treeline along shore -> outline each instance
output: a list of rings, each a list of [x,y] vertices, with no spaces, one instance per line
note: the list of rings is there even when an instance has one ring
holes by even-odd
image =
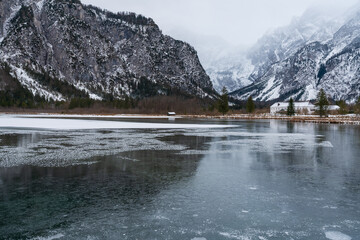
[[[241,101],[229,98],[225,87],[216,99],[212,98],[199,98],[189,95],[166,95],[137,98],[127,97],[119,99],[108,96],[101,100],[95,100],[88,97],[73,97],[65,101],[47,101],[43,98],[38,97],[34,97],[25,89],[18,87],[19,91],[13,92],[0,91],[0,112],[5,113],[28,114],[46,113],[53,114],[88,114],[107,115],[130,114],[151,115],[156,116],[161,115],[165,115],[169,112],[176,112],[176,114],[184,117],[193,118],[241,119],[274,119],[298,122],[331,123],[345,123],[358,124],[360,116],[360,98],[356,103],[349,104],[342,100],[336,101],[328,100],[324,91],[320,91],[318,98],[314,102],[320,109],[311,113],[296,112],[293,108],[291,98],[289,102],[288,111],[276,114],[270,114],[270,106],[275,102],[264,102],[254,101],[251,96],[245,101]],[[338,104],[339,109],[335,111],[327,111],[326,106],[330,104]]]

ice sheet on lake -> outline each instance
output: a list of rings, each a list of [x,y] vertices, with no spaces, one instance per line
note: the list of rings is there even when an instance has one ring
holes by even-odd
[[[331,240],[349,240],[353,239],[349,236],[343,233],[336,231],[327,231],[329,232],[325,232],[326,239],[327,238]]]
[[[0,134],[0,144],[3,139],[2,135],[7,134],[28,135],[28,139],[19,140],[16,146],[1,146],[0,167],[9,167],[23,165],[47,166],[52,167],[94,163],[93,158],[98,157],[114,155],[125,152],[148,150],[163,150],[178,151],[177,154],[190,155],[217,154],[235,154],[245,150],[255,152],[288,153],[297,150],[309,150],[315,147],[332,148],[331,142],[324,141],[323,136],[315,136],[310,134],[274,133],[265,133],[247,132],[241,128],[232,129],[225,125],[177,124],[134,123],[110,121],[59,119],[23,118],[4,116],[0,116],[0,126],[27,127],[31,129],[9,129],[3,128]],[[204,144],[211,144],[211,148],[206,147],[201,149],[189,149],[183,145],[164,141],[160,138],[176,135],[182,135],[186,137],[207,137],[212,138]],[[59,129],[67,129],[60,131],[54,131],[46,128],[54,128],[54,124]],[[123,156],[118,159],[137,161]],[[36,135],[40,135],[42,139],[36,140]],[[79,130],[91,128],[93,130]],[[69,129],[77,129],[75,131]]]
[[[226,231],[222,231],[218,232],[219,236],[224,237],[228,239],[251,240],[254,239],[309,239],[309,235],[306,232],[302,231],[283,231],[269,230],[265,230],[265,231],[252,228],[249,228],[245,230],[233,230],[227,229]]]
[[[18,114],[14,115],[8,114],[0,114],[0,116],[23,117],[21,118],[69,118],[82,119],[87,118],[108,119],[157,119],[161,119],[175,118],[177,119],[182,117],[178,116],[170,116],[172,117],[161,115],[163,116],[143,115],[139,115],[135,114],[131,115],[130,114],[124,115],[125,114],[115,115],[106,115],[86,114],[81,115],[79,114],[25,114]]]
[[[60,234],[51,235],[53,236],[43,237],[39,237],[33,238],[30,240],[51,240],[60,239],[64,237],[64,235],[59,233]]]
[[[3,115],[0,118],[0,128],[15,128],[38,129],[70,130],[95,129],[189,129],[187,128],[195,129],[199,129],[220,128],[233,127],[228,125],[217,125],[195,124],[176,124],[154,123],[129,122],[93,120],[75,119],[61,119],[43,118],[39,117],[35,118],[29,117],[31,118],[17,116]]]
[[[57,167],[82,164],[90,164],[94,161],[83,161],[84,159],[88,160],[92,158],[105,156],[116,155],[123,152],[147,150],[165,150],[180,151],[187,148],[185,146],[177,144],[170,144],[158,138],[170,135],[172,133],[162,133],[158,134],[154,131],[141,132],[132,130],[92,131],[69,131],[65,133],[57,131],[39,131],[37,132],[25,130],[3,130],[0,135],[0,139],[3,135],[10,134],[20,135],[29,134],[32,136],[26,141],[20,139],[16,146],[0,146],[1,150],[0,167],[10,167],[22,165],[31,165],[51,167]],[[33,136],[37,134],[42,138],[35,141]],[[131,159],[131,161],[136,161],[136,159]],[[119,159],[125,159],[120,156]]]
[[[29,136],[29,139],[21,137],[16,146],[1,146],[0,167],[10,167],[22,165],[31,165],[51,167],[64,166],[80,164],[91,164],[95,162],[90,160],[90,158],[113,155],[117,155],[124,152],[148,150],[166,150],[179,151],[187,149],[182,145],[174,144],[159,140],[159,138],[181,133],[190,129],[206,129],[231,127],[224,125],[188,124],[143,123],[77,119],[58,119],[20,116],[0,115],[0,143],[2,140],[2,135],[6,134],[17,135],[24,135]],[[38,142],[34,140],[36,134],[42,136]],[[143,129],[140,133],[138,129]]]

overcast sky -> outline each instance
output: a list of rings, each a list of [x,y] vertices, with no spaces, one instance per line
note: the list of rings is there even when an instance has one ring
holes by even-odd
[[[315,5],[332,5],[336,9],[348,8],[359,0],[82,0],[83,3],[90,4],[116,12],[121,11],[132,11],[153,18],[165,34],[174,34],[178,36],[184,33],[193,33],[206,36],[215,36],[220,37],[232,44],[237,45],[251,45],[267,31],[280,26],[288,25],[294,16],[299,16],[308,8]]]

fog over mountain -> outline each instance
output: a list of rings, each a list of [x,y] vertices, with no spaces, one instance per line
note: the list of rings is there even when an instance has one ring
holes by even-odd
[[[360,5],[356,5],[346,11],[330,11],[323,8],[312,8],[308,10],[300,17],[293,20],[289,26],[274,30],[263,36],[247,54],[247,59],[251,59],[253,70],[247,79],[253,82],[247,86],[243,86],[231,94],[234,98],[245,99],[251,96],[259,101],[287,100],[291,97],[303,101],[315,99],[318,92],[322,87],[333,100],[346,100],[353,103],[360,95],[360,70],[358,60],[359,56],[360,22]],[[221,78],[222,72],[218,70],[216,78]],[[237,82],[238,79],[231,79]]]
[[[239,44],[235,45],[224,39],[227,36],[206,35],[202,35],[192,32],[178,29],[171,31],[171,35],[178,39],[182,39],[192,44],[198,52],[201,61],[212,80],[215,87],[219,92],[224,85],[231,91],[235,90],[250,84],[263,73],[271,64],[280,59],[268,59],[274,56],[262,56],[262,51],[268,51],[272,48],[281,47],[276,51],[281,51],[285,54],[282,58],[288,57],[301,46],[307,42],[329,40],[335,32],[348,19],[353,15],[355,10],[358,9],[357,5],[353,5],[349,8],[347,4],[339,6],[335,4],[325,4],[309,7],[302,15],[294,17],[281,27],[269,29],[255,42],[250,45],[241,44],[241,37],[239,40]],[[243,33],[245,39],[248,33]],[[289,45],[285,45],[287,40]]]
[[[86,4],[90,4],[104,8],[114,12],[119,11],[131,11],[153,18],[165,34],[174,33],[183,34],[185,31],[194,33],[198,35],[219,37],[233,45],[244,45],[251,46],[269,30],[277,28],[289,24],[294,17],[300,16],[309,8],[313,6],[327,7],[337,11],[341,11],[355,4],[359,0],[300,0],[293,1],[285,0],[227,0],[223,1],[217,0],[185,0],[181,1],[169,0],[101,0],[83,0],[82,2]],[[190,38],[182,39],[190,42],[190,44],[195,45]]]
[[[342,27],[355,16],[360,5],[357,0],[342,1],[336,0],[324,1],[320,0],[290,1],[277,0],[273,1],[258,0],[254,1],[228,1],[202,0],[194,2],[189,1],[181,2],[157,0],[146,3],[142,0],[136,1],[122,1],[118,5],[109,0],[104,0],[100,5],[107,8],[136,11],[152,17],[163,27],[163,32],[173,37],[190,43],[197,51],[202,64],[210,77],[215,89],[219,92],[224,85],[231,91],[235,91],[232,96],[243,100],[252,94],[256,100],[269,101],[276,99],[285,99],[291,96],[301,100],[310,100],[314,98],[320,87],[324,87],[316,76],[325,68],[321,68],[334,53],[345,48],[345,39],[335,40],[335,36]],[[326,45],[321,56],[316,54],[317,60],[313,60],[312,64],[303,66],[306,73],[292,73],[298,71],[297,66],[292,65],[287,71],[292,74],[275,73],[287,66],[283,61],[290,61],[298,58],[294,55],[303,48],[316,43]],[[354,85],[354,79],[349,78],[348,74],[357,75],[347,72],[347,86],[340,82],[342,93],[338,92],[339,86],[333,87],[331,81],[327,85],[330,96],[335,99],[345,98],[351,102],[357,93],[350,85]],[[305,58],[312,55],[307,53],[306,57],[302,56],[298,61],[311,61]],[[355,39],[349,35],[343,31],[343,38]],[[331,76],[337,76],[341,78],[344,74],[333,72]],[[327,71],[323,79],[332,79]],[[91,0],[85,0],[84,2],[95,3]],[[309,79],[316,79],[312,83]]]

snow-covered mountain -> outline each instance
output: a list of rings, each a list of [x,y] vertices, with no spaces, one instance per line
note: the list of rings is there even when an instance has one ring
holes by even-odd
[[[310,43],[318,41],[323,42],[331,39],[333,35],[341,26],[345,21],[343,16],[335,15],[335,16],[325,9],[317,8],[312,8],[308,10],[300,17],[293,19],[290,25],[271,31],[266,34],[252,47],[248,53],[248,58],[250,58],[255,67],[255,69],[250,78],[256,80],[268,71],[269,67],[275,63],[283,60],[293,55],[301,48]]]
[[[247,99],[250,95],[257,100],[266,101],[287,99],[292,97],[298,100],[311,100],[315,98],[318,91],[322,88],[334,99],[345,99],[352,102],[359,94],[358,55],[358,40],[360,28],[358,24],[359,16],[353,8],[350,12],[339,11],[335,13],[326,8],[311,8],[298,18],[294,18],[289,26],[276,29],[267,33],[247,52],[237,53],[233,51],[219,60],[219,64],[213,64],[211,67],[204,65],[215,86],[226,85],[231,91],[235,87],[239,88],[229,95],[242,100]]]
[[[250,60],[246,58],[246,47],[235,47],[220,37],[211,35],[205,35],[192,32],[183,28],[179,28],[169,31],[170,35],[191,43],[197,51],[201,62],[212,81],[214,87],[219,93],[225,85],[230,92],[253,83],[248,80],[248,76],[253,72],[253,68]]]
[[[302,34],[297,36],[295,41],[290,41],[291,45],[288,45],[289,41],[285,41],[286,45],[271,52],[268,56],[274,55],[276,60],[269,58],[260,65],[261,67],[252,75],[255,79],[253,84],[233,92],[231,95],[239,99],[245,99],[251,95],[257,100],[266,101],[281,99],[287,99],[291,97],[297,100],[310,100],[315,99],[318,91],[323,88],[332,99],[341,100],[354,101],[360,94],[359,54],[360,40],[360,14],[356,13],[349,19],[343,24],[339,24],[343,20],[332,21],[331,19],[325,20],[322,24],[327,27],[317,28],[313,24],[304,32],[311,33],[306,35]],[[311,21],[316,23],[323,22],[322,21]],[[298,31],[297,27],[293,35]]]
[[[215,89],[220,92],[224,86],[231,92],[243,87],[247,86],[253,83],[253,82],[249,77],[253,72],[255,68],[250,59],[246,58],[246,53],[243,49],[236,49],[226,50],[216,60],[212,61],[210,65],[205,65],[206,70],[212,81]]]
[[[74,91],[66,91],[74,88],[87,94],[93,99],[102,99],[109,96],[119,98],[127,96],[140,97],[162,94],[183,94],[200,97],[213,96],[215,92],[211,82],[200,62],[195,49],[188,44],[164,35],[153,20],[133,13],[119,13],[115,14],[92,6],[85,6],[78,0],[1,0],[0,5],[0,61],[6,65],[11,76],[17,80],[34,94],[44,97],[49,100],[63,100],[73,97]]]

